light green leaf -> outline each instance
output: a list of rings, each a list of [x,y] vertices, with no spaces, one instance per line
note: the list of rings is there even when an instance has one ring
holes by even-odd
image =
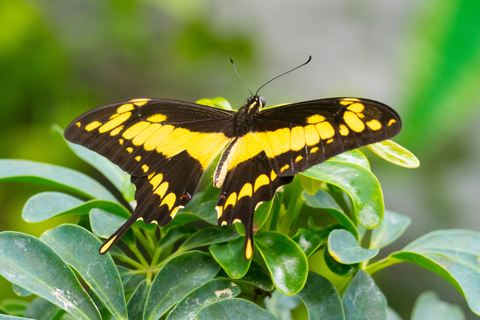
[[[216,320],[220,319],[241,320],[249,319],[262,320],[278,320],[275,316],[266,310],[251,302],[246,300],[234,298],[235,299],[227,299],[211,304],[200,310],[200,311],[197,315],[196,320]]]
[[[296,308],[302,301],[295,295],[288,296],[284,294],[277,290],[275,290],[270,297],[265,298],[264,303],[266,309],[274,315],[280,320],[293,320],[292,314],[292,310]]]
[[[398,314],[396,311],[389,307],[387,307],[387,320],[402,320],[402,319]]]
[[[103,210],[94,208],[94,209],[90,210],[89,216],[90,220],[90,224],[92,229],[92,232],[96,235],[101,238],[107,238],[111,236],[115,232],[127,221],[127,219]]]
[[[24,315],[25,311],[28,306],[29,302],[23,300],[15,299],[5,299],[0,301],[0,312],[15,316],[17,316]]]
[[[393,211],[385,210],[384,218],[381,225],[373,230],[371,236],[369,249],[373,249],[378,248],[380,249],[387,246],[396,240],[401,236],[411,223],[411,219],[407,216],[399,214]]]
[[[59,315],[59,313],[65,312],[59,308],[55,305],[48,301],[42,298],[36,298],[28,305],[24,316],[30,318],[41,320],[50,320]]]
[[[465,320],[465,315],[463,311],[460,306],[450,304],[440,300],[435,292],[431,291],[428,291],[421,294],[417,299],[413,308],[411,320],[422,320],[426,319],[445,320]]]
[[[350,320],[385,319],[387,315],[387,302],[384,295],[376,285],[371,277],[364,270],[359,270],[354,278],[346,289],[342,298],[345,314],[345,319]]]
[[[217,98],[209,99],[205,98],[203,99],[197,100],[196,103],[199,104],[213,107],[228,110],[232,110],[232,106],[230,104],[225,98],[221,97],[215,97]]]
[[[353,149],[355,150],[350,150],[342,153],[333,157],[332,159],[336,161],[342,162],[346,162],[356,164],[361,166],[365,168],[366,169],[370,170],[370,164],[366,156],[358,149]]]
[[[308,279],[303,289],[296,295],[302,300],[306,307],[308,312],[308,319],[311,320],[329,319],[334,320],[341,320],[345,319],[341,299],[336,289],[327,279],[320,275],[311,271],[308,274]]]
[[[70,265],[76,270],[106,307],[118,320],[127,318],[126,304],[121,279],[114,262],[110,255],[100,255],[97,250],[101,245],[101,241],[90,232],[77,225],[64,224],[43,233],[40,239],[46,243],[56,251],[64,261]]]
[[[331,256],[338,262],[345,264],[353,264],[368,260],[372,258],[378,254],[379,249],[366,249],[361,247],[358,242],[353,235],[349,232],[345,230],[341,229],[337,229],[332,231],[329,236],[328,241],[328,250]]]
[[[310,230],[302,228],[298,228],[297,233],[291,238],[301,249],[305,254],[308,259],[324,242],[322,238],[314,232]]]
[[[168,316],[166,320],[194,320],[197,312],[205,306],[221,300],[234,298],[241,293],[240,289],[234,282],[227,280],[211,280],[190,293],[175,306]]]
[[[247,259],[249,260],[243,258],[244,243],[244,239],[245,238],[241,237],[235,240],[220,244],[215,244],[210,246],[209,249],[210,252],[214,258],[219,264],[231,279],[238,279],[243,277],[247,272],[251,263],[252,259]]]
[[[8,315],[0,314],[0,320],[37,320],[39,319],[34,319],[30,318],[20,317]]]
[[[194,227],[187,226],[181,225],[177,225],[179,226],[174,226],[169,228],[165,234],[161,239],[158,245],[158,248],[165,248],[176,243],[178,241],[187,238],[192,234],[196,232],[198,230]]]
[[[402,167],[411,168],[416,168],[420,166],[419,160],[409,151],[405,148],[398,144],[390,140],[385,140],[380,142],[368,145],[369,148],[376,154],[387,161]]]
[[[158,319],[169,309],[184,298],[191,291],[201,286],[215,277],[219,271],[220,268],[213,258],[206,254],[198,251],[192,251],[173,258],[162,267],[156,276],[151,286],[144,313],[144,320],[154,320]]]
[[[367,169],[362,166],[356,164],[330,159],[301,173],[301,175],[330,183],[344,190],[350,197],[353,203],[353,208],[358,221],[365,228],[369,229],[379,226],[382,220],[384,211],[383,195],[378,181],[374,175]]]
[[[255,244],[262,256],[270,273],[276,288],[281,292],[288,295],[292,295],[299,292],[304,287],[308,272],[308,265],[306,257],[303,252],[294,241],[284,234],[273,231],[267,231],[259,233],[255,237]]]
[[[72,271],[64,261],[58,256],[56,252],[43,242],[32,236],[16,232],[6,231],[0,233],[0,274],[9,281],[20,286],[33,293],[48,300],[78,318],[87,319],[101,319],[98,311],[90,298],[86,293]]]
[[[65,189],[91,199],[101,199],[118,202],[114,196],[103,186],[93,179],[81,173],[64,167],[25,160],[10,160],[2,159],[0,162],[0,181],[19,181],[34,182]]]
[[[31,295],[32,293],[25,289],[15,284],[12,285],[14,293],[18,296],[22,297],[26,297]]]

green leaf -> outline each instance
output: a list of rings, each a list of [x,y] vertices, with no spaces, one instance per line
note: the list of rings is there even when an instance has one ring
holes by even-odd
[[[255,210],[254,215],[254,227],[257,231],[261,229],[267,220],[270,214],[274,207],[274,201],[270,200],[272,201],[264,202]],[[245,230],[243,224],[239,223],[236,223],[235,225],[239,234],[243,236],[245,235]]]
[[[237,279],[242,278],[247,272],[251,263],[252,259],[243,259],[243,255],[244,237],[239,238],[226,243],[210,245],[209,250],[213,257],[219,264],[227,274],[230,278]]]
[[[308,263],[305,255],[294,241],[284,234],[273,231],[266,231],[255,235],[255,244],[262,256],[272,277],[275,287],[281,292],[288,295],[292,295],[298,293],[303,287],[307,278],[308,270]]]
[[[15,284],[13,284],[13,290],[16,295],[22,297],[26,297],[31,295],[32,293],[29,291]]]
[[[271,295],[264,300],[264,304],[267,310],[277,317],[277,319],[284,320],[289,320],[293,319],[292,316],[292,312],[302,301],[295,295],[288,296],[284,294],[277,290],[275,290]]]
[[[419,160],[409,151],[405,148],[398,144],[390,140],[385,140],[380,142],[368,145],[369,148],[376,154],[387,161],[402,167],[409,168],[416,168],[420,166]]]
[[[344,319],[344,313],[340,296],[334,286],[327,279],[320,275],[311,271],[308,274],[307,281],[303,289],[296,295],[302,300],[306,307],[308,312],[308,320],[333,319],[331,320],[340,319]]]
[[[31,223],[44,221],[55,216],[68,214],[72,213],[77,214],[87,214],[93,208],[100,208],[115,213],[120,216],[127,218],[130,216],[129,211],[121,205],[115,202],[104,200],[91,200],[86,202],[64,193],[56,192],[42,192],[29,198],[24,207],[22,213],[23,220]]]
[[[384,211],[383,195],[378,181],[374,175],[367,169],[362,166],[355,164],[331,159],[309,169],[301,174],[305,176],[332,184],[344,190],[350,197],[353,203],[353,208],[358,221],[365,228],[369,229],[379,226],[382,220]]]
[[[103,210],[94,208],[95,209],[91,209],[89,214],[90,222],[91,227],[94,234],[101,238],[107,238],[111,236],[115,232],[125,223],[127,219]]]
[[[275,316],[266,310],[251,302],[246,300],[234,298],[220,301],[209,305],[202,309],[200,311],[197,315],[196,320],[215,320],[219,319],[242,320],[248,319],[263,320],[278,320]]]
[[[326,210],[330,214],[343,226],[349,231],[358,239],[361,239],[357,228],[353,221],[345,214],[343,210],[329,193],[324,190],[319,190],[315,194],[311,195],[305,192],[301,193],[306,205],[311,207]]]
[[[440,300],[435,292],[431,291],[428,291],[421,294],[417,299],[413,308],[411,320],[422,320],[426,319],[445,320],[461,320],[465,319],[464,313],[460,306],[450,304]]]
[[[167,320],[186,320],[190,319],[194,320],[197,312],[205,306],[210,305],[210,304],[221,300],[234,298],[241,293],[240,289],[234,282],[226,280],[211,280],[190,293],[176,305],[176,306],[170,313],[167,318]]]
[[[353,319],[357,320],[378,319],[385,319],[387,315],[387,302],[385,297],[376,285],[371,277],[364,270],[359,270],[354,278],[346,289],[342,298],[345,314],[345,319],[348,320]]]
[[[402,319],[398,314],[396,311],[389,307],[387,307],[387,320],[402,320]]]
[[[143,280],[138,286],[133,293],[130,298],[127,305],[128,315],[128,319],[134,320],[135,319],[142,319],[144,311],[145,305],[150,287],[146,280]]]
[[[165,248],[176,243],[178,241],[189,237],[189,236],[197,231],[197,229],[193,227],[188,226],[178,225],[179,226],[174,226],[168,229],[164,236],[161,239],[157,247],[158,248]]]
[[[193,234],[180,246],[178,250],[184,252],[198,247],[211,245],[212,244],[225,242],[239,238],[240,236],[233,225],[231,226],[221,228],[217,227],[210,227],[204,228],[199,230]]]
[[[48,320],[52,319],[60,313],[63,313],[63,311],[55,305],[48,301],[42,298],[36,298],[28,305],[24,316],[30,318],[41,320]]]
[[[380,249],[387,246],[396,240],[401,236],[411,223],[411,219],[407,216],[399,214],[393,211],[385,210],[384,218],[381,225],[373,230],[371,236],[369,249],[373,249],[378,248]]]
[[[53,125],[52,130],[57,133],[72,151],[80,158],[91,165],[95,168],[101,173],[123,194],[125,188],[126,182],[130,183],[130,176],[125,172],[106,158],[97,153],[90,150],[80,145],[72,143],[64,139],[63,130],[59,125]],[[127,199],[128,202],[135,199]]]
[[[344,264],[353,264],[368,260],[374,257],[379,253],[379,249],[370,249],[362,248],[357,241],[353,235],[349,232],[345,230],[341,229],[337,229],[332,231],[329,236],[328,241],[328,250],[331,256],[337,261]]]
[[[215,207],[218,201],[219,200],[211,200],[202,203],[194,207],[189,206],[183,210],[179,210],[173,221],[177,223],[181,221],[186,217],[188,222],[199,220],[197,218],[193,219],[193,221],[191,217],[187,217],[192,215],[201,219],[206,222],[213,225],[217,225],[217,221]]]
[[[337,275],[344,277],[350,276],[351,275],[358,270],[360,266],[359,263],[353,264],[343,264],[334,259],[329,252],[328,248],[325,248],[323,252],[324,254],[324,259],[325,263],[329,269],[331,271]]]
[[[206,98],[198,100],[197,99],[196,103],[199,104],[213,107],[228,110],[232,110],[232,106],[231,105],[225,98],[221,97],[215,97],[217,98],[209,99]]]
[[[37,320],[39,319],[34,319],[30,318],[20,317],[8,315],[0,314],[0,320]]]
[[[64,261],[58,256],[56,252],[43,242],[32,236],[16,232],[6,231],[0,233],[0,274],[9,281],[20,286],[33,293],[48,300],[78,318],[87,319],[100,319],[98,311],[90,298],[86,293],[72,271]]]
[[[297,233],[291,238],[301,249],[305,254],[308,259],[312,254],[316,252],[324,242],[322,238],[314,232],[310,230],[302,228],[298,228]]]
[[[480,315],[480,275],[480,271],[478,259],[480,255],[480,233],[471,230],[440,230],[429,233],[412,242],[402,250],[391,254],[389,259],[396,259],[417,264],[438,274],[449,282],[464,295],[470,308],[475,314]]]
[[[201,286],[215,277],[220,268],[213,258],[207,254],[196,251],[192,251],[173,258],[162,267],[156,276],[151,286],[144,313],[144,320],[155,320],[159,318],[169,309],[184,298],[191,291]]]
[[[23,316],[27,307],[28,307],[29,302],[23,300],[15,299],[5,299],[0,301],[0,312],[4,312],[7,314],[15,316]]]
[[[346,162],[359,165],[365,168],[366,169],[370,170],[370,164],[367,157],[359,150],[357,149],[353,149],[355,150],[350,150],[342,153],[333,157],[332,159],[336,161],[342,162]]]
[[[79,172],[59,166],[24,160],[8,160],[2,159],[0,162],[0,181],[20,181],[41,183],[46,185],[53,186],[65,189],[91,199],[102,199],[117,202],[116,198],[103,186],[93,179]]]
[[[59,256],[76,270],[116,319],[127,319],[126,305],[120,276],[113,260],[110,255],[100,255],[97,250],[101,245],[101,241],[91,233],[81,227],[76,225],[64,224],[43,233],[40,239],[46,243],[57,252]]]

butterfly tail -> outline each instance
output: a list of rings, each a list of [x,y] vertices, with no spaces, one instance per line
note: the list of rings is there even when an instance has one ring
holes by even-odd
[[[138,219],[137,215],[134,214],[113,234],[107,239],[99,249],[99,253],[103,255],[109,251],[113,245],[114,245],[119,241],[122,236]]]

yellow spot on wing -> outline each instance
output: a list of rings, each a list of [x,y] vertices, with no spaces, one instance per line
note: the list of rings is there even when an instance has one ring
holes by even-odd
[[[74,124],[78,127],[82,126],[81,125],[81,122],[77,122]]]
[[[106,123],[99,128],[99,132],[102,133],[109,131],[115,128],[120,125],[128,119],[130,118],[131,114],[130,112],[126,112],[111,120]]]
[[[199,161],[202,166],[203,170],[206,170],[208,166],[213,159],[229,140],[223,133],[210,133],[206,134],[200,133],[199,134],[197,142],[190,145],[186,149],[190,156],[194,158]]]
[[[287,164],[288,165],[284,165],[280,170],[280,172],[284,172],[286,170],[290,168],[291,167]]]
[[[98,121],[94,121],[90,123],[91,124],[86,125],[85,130],[87,131],[91,131],[95,129],[101,125],[102,123]]]
[[[126,150],[128,153],[132,153],[133,152],[133,148],[131,147],[127,147]]]
[[[391,119],[388,123],[388,126],[392,126],[391,125],[397,122],[396,121],[395,119]]]
[[[300,126],[297,126],[292,128],[291,133],[291,149],[294,151],[298,151],[302,149],[305,145],[305,133],[304,128]]]
[[[236,192],[233,192],[228,198],[224,205],[224,208],[227,208],[229,204],[230,205],[234,206],[236,204],[237,200],[237,196]]]
[[[170,215],[172,219],[174,218],[177,212],[180,208],[180,206],[177,206],[177,207],[173,209],[171,214]]]
[[[319,143],[320,139],[319,134],[315,128],[315,126],[313,125],[307,125],[305,128],[305,132],[306,144],[309,146],[315,145]]]
[[[243,222],[239,219],[238,218],[234,219],[232,223],[239,223]]]
[[[135,157],[136,162],[137,161],[140,161],[141,160],[141,156],[139,155]]]
[[[113,136],[117,135],[118,134],[123,130],[124,126],[125,125],[120,125],[122,126],[119,126],[110,132],[110,135]]]
[[[153,173],[150,173],[147,177],[150,181],[152,178],[155,174],[155,172],[151,172]]]
[[[273,131],[269,131],[266,133],[269,140],[270,140],[270,144],[273,150],[273,156],[277,156],[290,150],[290,140],[291,140],[289,128],[283,128]]]
[[[344,124],[340,124],[339,127],[339,131],[342,136],[347,136],[349,133],[349,129]]]
[[[162,122],[166,121],[167,117],[166,115],[160,114],[154,114],[156,115],[149,116],[147,119],[148,121],[153,122]]]
[[[354,112],[350,111],[346,111],[343,116],[344,120],[346,123],[350,128],[351,129],[356,132],[360,132],[364,130],[365,129],[365,125],[364,124]]]
[[[317,147],[315,147],[311,149],[310,152],[311,153],[315,153],[320,149]]]
[[[295,162],[299,162],[300,161],[303,159],[303,156],[300,155],[296,157]]]
[[[277,176],[273,170],[272,169],[270,176],[270,180],[273,181],[275,180]]]
[[[325,142],[328,144],[333,142],[335,140],[332,138],[330,139],[329,139]]]
[[[268,185],[270,182],[269,178],[264,174],[263,174],[258,177],[257,178],[254,185],[254,192],[256,192],[261,186]]]
[[[120,145],[123,145],[124,141],[125,140],[120,138],[119,141]]]
[[[147,98],[140,98],[136,99],[133,99],[128,102],[131,102],[138,106],[141,106],[145,104],[149,101],[151,100]]]
[[[317,123],[315,126],[318,131],[320,135],[321,139],[328,139],[334,136],[335,132],[335,131],[332,126],[329,122],[320,122],[322,123]]]
[[[150,123],[145,121],[141,121],[139,122],[134,124],[130,127],[126,129],[124,133],[122,135],[125,139],[129,139],[129,140],[133,138],[141,132],[150,125]]]
[[[239,193],[237,201],[239,201],[242,197],[249,196],[247,197],[252,197],[253,189],[252,184],[248,183],[244,184],[244,185]]]
[[[362,112],[364,109],[364,105],[360,103],[352,103],[354,104],[350,104],[347,108],[348,110],[358,113]]]
[[[340,100],[340,104],[344,105],[348,105],[354,102],[355,101],[359,101],[359,99],[355,98],[347,98],[343,99],[341,102]]]
[[[311,124],[315,124],[320,122],[325,121],[325,117],[320,115],[314,115],[307,118],[307,123]]]
[[[174,206],[176,198],[176,195],[172,192],[165,196],[165,197],[160,205],[161,206],[165,204],[168,206],[169,210]]]
[[[113,243],[117,237],[117,235],[113,237],[109,240],[109,241],[103,244],[100,249],[100,253],[103,254],[108,251],[113,244]]]
[[[147,127],[133,138],[132,142],[135,146],[139,146],[145,143],[147,139],[148,139],[162,126],[159,124],[154,123]]]
[[[144,164],[142,167],[142,169],[145,173],[148,172],[149,168],[148,165]]]
[[[220,219],[223,214],[223,207],[221,206],[216,206],[215,209],[216,207],[217,215],[217,219]]]
[[[168,188],[169,184],[168,182],[164,182],[156,189],[154,193],[160,196],[161,199],[165,194]]]
[[[248,260],[252,258],[253,251],[252,246],[251,239],[248,239],[247,242],[245,249],[245,258]]]
[[[150,151],[156,149],[159,144],[173,131],[174,127],[175,126],[169,125],[165,125],[161,127],[153,134],[151,136],[144,144],[144,146],[143,146],[146,151]]]
[[[382,126],[380,122],[374,119],[373,120],[366,122],[366,125],[371,129],[375,131],[380,130]]]
[[[153,189],[156,189],[163,179],[163,174],[160,173],[158,174],[150,180],[150,183],[153,187]]]
[[[134,109],[134,108],[133,104],[124,104],[117,108],[117,113],[123,113]]]

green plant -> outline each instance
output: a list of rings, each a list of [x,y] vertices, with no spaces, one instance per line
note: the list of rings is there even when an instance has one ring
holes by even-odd
[[[255,213],[256,229],[254,259],[243,259],[242,225],[218,228],[214,209],[219,191],[211,186],[212,167],[205,175],[205,181],[189,205],[179,213],[169,225],[159,228],[138,221],[122,238],[123,243],[105,255],[99,255],[100,238],[108,238],[128,217],[134,191],[127,175],[102,157],[82,147],[66,142],[75,153],[103,173],[124,198],[120,201],[98,182],[83,174],[63,167],[22,160],[0,160],[0,181],[21,181],[36,182],[63,189],[69,193],[43,192],[30,198],[23,209],[22,218],[28,222],[39,222],[58,215],[79,214],[78,224],[64,224],[45,232],[38,238],[22,233],[6,231],[0,233],[0,274],[13,284],[13,290],[20,296],[38,295],[29,303],[22,300],[7,300],[0,302],[0,319],[30,318],[39,319],[267,319],[291,319],[291,312],[303,302],[310,319],[385,319],[388,313],[391,318],[399,317],[388,308],[386,299],[370,275],[391,265],[402,262],[411,262],[436,272],[463,294],[473,312],[480,315],[480,233],[464,230],[444,230],[432,232],[380,260],[369,263],[382,249],[400,237],[411,222],[408,217],[384,209],[383,197],[379,183],[371,171],[367,158],[358,149],[346,152],[300,174],[268,203],[263,203]],[[420,320],[425,313],[432,315],[432,310],[445,310],[438,316],[462,317],[462,310],[439,301],[433,293],[424,293],[415,304],[413,318]],[[377,154],[394,163],[409,167],[417,166],[416,157],[390,140],[369,147]],[[312,263],[319,257],[326,261],[323,269]],[[222,104],[222,100],[208,100],[203,103]],[[54,132],[62,134],[62,130],[56,126]],[[377,227],[367,234],[366,228]]]

